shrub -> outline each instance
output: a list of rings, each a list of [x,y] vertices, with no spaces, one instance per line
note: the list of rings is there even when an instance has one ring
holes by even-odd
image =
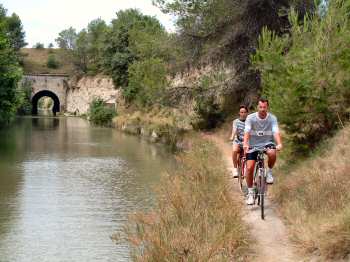
[[[19,107],[17,111],[18,114],[23,115],[28,115],[32,113],[31,95],[32,91],[32,85],[31,81],[27,80],[24,80],[21,84],[21,85],[18,91],[19,103]]]
[[[44,44],[43,44],[39,42],[37,43],[33,46],[35,49],[44,49]]]
[[[115,115],[115,110],[107,106],[105,102],[100,98],[95,98],[90,104],[89,114],[89,118],[92,123],[98,125],[106,126],[111,124],[112,120]]]
[[[306,152],[313,148],[325,135],[329,135],[337,128],[342,125],[342,121],[349,119],[350,105],[350,51],[349,47],[350,43],[350,22],[346,7],[347,1],[330,1],[326,16],[315,15],[304,19],[303,25],[298,20],[298,14],[292,10],[289,17],[292,26],[290,34],[279,37],[275,33],[264,29],[259,42],[259,48],[253,58],[254,65],[260,70],[263,87],[263,93],[269,98],[272,111],[276,114],[291,138],[295,149]]]
[[[4,27],[4,18],[0,16],[0,128],[8,124],[14,117],[16,113],[18,105],[19,99],[17,89],[18,83],[22,76],[22,71],[17,61],[17,55],[14,49],[10,46],[11,43],[7,33]],[[1,4],[0,7],[1,10]]]
[[[135,62],[129,67],[129,82],[128,86],[123,89],[123,94],[125,98],[129,101],[135,100],[140,106],[151,105],[158,101],[163,91],[167,84],[166,73],[166,64],[160,59],[156,58],[152,58],[141,61]]]
[[[55,55],[51,54],[48,57],[47,63],[47,67],[49,68],[56,69],[59,67],[59,63],[56,58]]]
[[[195,91],[194,98],[195,103],[194,110],[196,114],[196,118],[193,122],[194,128],[203,129],[208,129],[216,127],[222,120],[223,122],[224,115],[223,111],[218,102],[217,95],[220,91],[219,87],[224,85],[225,76],[219,72],[220,73],[215,72],[215,73],[209,75],[205,75],[200,78],[200,83]]]
[[[193,123],[194,127],[194,128],[203,129],[210,129],[216,127],[218,123],[220,123],[223,119],[223,114],[220,108],[219,104],[214,101],[214,97],[211,96],[199,95],[195,97],[195,105],[194,110],[199,118]]]

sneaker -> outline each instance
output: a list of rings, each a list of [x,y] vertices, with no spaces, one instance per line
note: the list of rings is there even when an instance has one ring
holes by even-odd
[[[238,172],[237,168],[233,168],[232,170],[232,174],[233,178],[238,178]]]
[[[253,189],[250,189],[249,187],[248,192],[247,198],[246,200],[246,204],[249,205],[253,205],[254,203],[254,193]]]
[[[266,183],[271,184],[273,184],[274,180],[273,176],[272,175],[272,169],[268,169],[267,173],[266,182]]]

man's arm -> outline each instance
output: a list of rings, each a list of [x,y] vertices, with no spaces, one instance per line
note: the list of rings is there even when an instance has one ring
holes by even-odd
[[[244,154],[246,154],[248,152],[249,148],[249,142],[250,136],[249,132],[245,132],[244,135],[243,144]]]
[[[276,144],[276,148],[279,152],[282,148],[282,141],[278,125],[277,120],[274,116],[272,126],[272,130],[275,141],[277,145]]]
[[[282,141],[281,137],[280,132],[276,132],[275,134],[274,132],[274,139],[275,139],[277,146],[276,144],[276,148],[279,152],[282,148]]]
[[[245,155],[247,153],[249,149],[249,145],[250,133],[252,127],[251,126],[251,118],[248,116],[245,122],[244,136],[243,141],[243,147]]]

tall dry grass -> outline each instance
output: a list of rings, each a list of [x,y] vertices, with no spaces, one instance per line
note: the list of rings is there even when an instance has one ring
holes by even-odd
[[[311,158],[286,169],[286,166],[279,167],[278,173],[278,180],[273,187],[273,196],[275,200],[280,206],[283,214],[290,224],[291,231],[295,240],[303,247],[306,252],[311,252],[319,253],[325,260],[350,259],[350,157],[350,125],[342,130],[333,138],[322,145],[323,148]]]
[[[178,169],[168,176],[161,188],[158,208],[152,213],[140,213],[132,216],[132,222],[128,228],[128,240],[133,247],[134,261],[247,261],[248,230],[242,221],[240,211],[241,207],[239,203],[232,198],[225,167],[220,153],[213,144],[198,138],[191,138],[191,148],[189,152],[182,153],[179,157]]]

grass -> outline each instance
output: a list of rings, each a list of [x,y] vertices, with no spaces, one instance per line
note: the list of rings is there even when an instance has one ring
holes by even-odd
[[[178,169],[168,176],[161,186],[158,209],[150,213],[139,213],[132,216],[131,223],[128,229],[128,241],[132,245],[134,261],[247,261],[248,248],[247,244],[249,239],[248,230],[242,220],[240,203],[233,198],[226,173],[225,165],[217,148],[212,144],[197,137],[191,137],[191,149],[187,152],[182,152],[178,158],[179,163]]]
[[[326,260],[331,260],[349,258],[350,250],[350,181],[349,177],[350,163],[350,125],[339,132],[337,135],[320,146],[322,149],[317,152],[309,159],[300,161],[292,166],[287,167],[283,165],[276,170],[278,174],[278,180],[273,187],[273,196],[275,200],[281,208],[282,213],[287,220],[291,230],[294,240],[308,253],[318,253]]]
[[[72,60],[70,54],[66,50],[60,49],[50,49],[42,48],[44,49],[28,48],[21,49],[21,53],[23,60],[23,67],[24,73],[29,74],[73,74],[74,70]],[[59,64],[58,68],[48,68],[47,65],[48,58],[51,53],[57,60]]]
[[[173,147],[176,148],[176,144],[182,140],[184,134],[192,129],[190,122],[190,117],[176,109],[152,107],[154,108],[145,111],[130,109],[126,109],[119,105],[118,110],[118,116],[113,119],[113,123],[115,127],[131,134],[140,135],[155,141],[155,142],[160,141]],[[157,134],[157,138],[151,136],[153,134]]]

